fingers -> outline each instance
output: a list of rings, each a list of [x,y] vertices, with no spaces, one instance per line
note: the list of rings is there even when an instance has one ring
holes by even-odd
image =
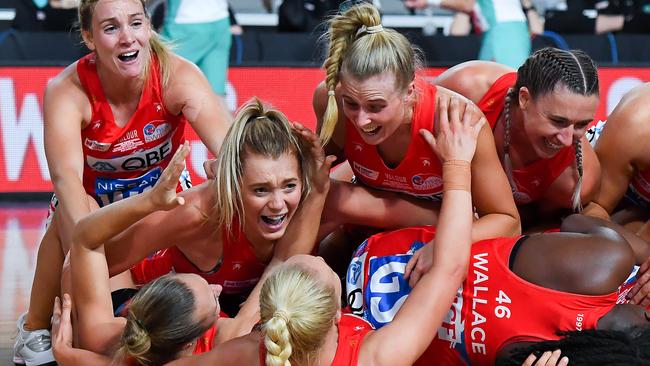
[[[408,262],[405,268],[404,279],[407,280],[409,279],[410,275],[416,264],[420,255],[421,251],[416,251]]]
[[[437,147],[436,140],[432,133],[430,131],[423,129],[419,129],[419,133],[429,145],[435,153],[437,151]]]
[[[643,299],[650,293],[650,272],[646,271],[644,274],[639,277],[636,283],[630,291],[628,295],[628,298],[632,304],[641,304]],[[650,301],[648,298],[647,301]]]
[[[60,317],[61,313],[61,302],[59,297],[57,295],[55,298],[53,309],[53,318],[58,317]]]
[[[422,271],[418,269],[418,266],[416,265],[412,273],[411,274],[409,281],[409,286],[412,288],[414,288],[419,281],[422,276]]]
[[[440,133],[446,133],[450,130],[449,121],[449,117],[450,99],[448,95],[444,94],[440,94],[437,103],[438,124]]]
[[[536,357],[534,354],[530,354],[526,359],[522,365],[523,366],[533,366],[537,358]]]
[[[61,323],[66,324],[70,322],[71,310],[72,305],[71,298],[69,294],[65,293],[63,296],[63,301],[61,313]]]
[[[327,155],[325,159],[324,166],[328,171],[332,168],[331,167],[336,160],[338,158],[334,155]]]

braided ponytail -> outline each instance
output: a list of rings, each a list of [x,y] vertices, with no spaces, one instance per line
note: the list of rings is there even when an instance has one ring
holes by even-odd
[[[267,350],[266,361],[266,366],[290,366],[289,358],[292,354],[291,337],[288,330],[289,318],[285,311],[279,310],[274,313],[272,318],[265,323],[265,332],[264,343]]]
[[[317,275],[298,265],[284,265],[277,270],[265,281],[260,294],[260,314],[264,335],[264,343],[267,351],[266,366],[290,366],[292,362],[301,364],[307,362],[315,357],[332,325],[336,315],[339,305],[335,290],[330,287],[324,287],[317,279]]]
[[[332,18],[329,22],[329,29],[326,35],[329,43],[327,57],[323,65],[326,71],[326,85],[328,92],[327,106],[323,118],[323,123],[319,132],[321,139],[324,143],[328,142],[334,132],[338,118],[338,107],[335,95],[335,91],[342,75],[349,75],[358,80],[364,80],[387,71],[394,73],[396,83],[395,87],[400,90],[405,90],[414,79],[416,70],[421,68],[423,64],[422,52],[415,47],[401,34],[392,29],[382,27],[379,11],[372,5],[367,3],[363,3],[352,6],[344,12]]]
[[[581,200],[581,192],[583,181],[583,159],[581,139],[574,143],[575,149],[576,164],[578,179],[574,191],[572,198],[572,206],[574,211],[578,213],[582,212],[583,208]]]
[[[381,25],[380,14],[376,8],[368,4],[361,4],[350,8],[343,13],[336,16],[329,21],[329,30],[327,34],[329,41],[328,55],[323,66],[326,71],[326,84],[328,92],[328,101],[320,133],[321,139],[325,142],[329,141],[334,131],[338,118],[338,108],[335,95],[335,88],[339,81],[339,76],[342,62],[348,48],[354,41],[360,28],[364,26],[368,27]]]

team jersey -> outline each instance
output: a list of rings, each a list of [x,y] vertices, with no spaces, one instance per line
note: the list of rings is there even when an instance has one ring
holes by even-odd
[[[515,169],[513,169],[512,175],[515,185],[512,189],[514,198],[517,205],[521,205],[537,201],[542,198],[550,186],[575,160],[575,148],[573,146],[563,148],[555,155],[548,159],[540,159],[527,166]],[[495,81],[488,91],[477,104],[477,105],[485,115],[493,131],[504,108],[505,99],[508,91],[515,84],[517,77],[517,72],[505,74]]]
[[[258,260],[254,253],[252,245],[240,229],[231,235],[223,234],[223,250],[222,261],[212,271],[204,272],[199,269],[176,247],[172,247],[160,250],[146,258],[131,268],[132,277],[136,285],[143,285],[170,272],[177,273],[194,273],[204,278],[208,283],[222,285],[222,293],[226,295],[235,295],[246,294],[252,290],[259,280],[267,265]]]
[[[152,57],[149,76],[144,85],[137,109],[123,128],[116,124],[111,108],[102,88],[97,72],[95,54],[90,54],[77,61],[77,74],[92,107],[92,121],[81,131],[84,159],[83,184],[86,192],[95,198],[100,206],[143,192],[153,186],[182,142],[186,120],[182,115],[174,115],[168,112],[164,105],[157,58]],[[185,188],[190,185],[189,174],[185,171],[180,180],[180,188]]]
[[[212,350],[214,339],[217,333],[217,327],[214,325],[203,334],[197,341],[195,348],[193,352],[195,355],[204,353]]]
[[[357,366],[359,354],[365,335],[374,329],[368,322],[361,318],[351,314],[342,314],[341,319],[338,325],[338,344],[335,356],[330,366]],[[266,349],[262,340],[260,343],[260,366],[266,366],[265,357],[266,359]]]
[[[416,364],[429,365],[435,360],[436,364],[453,365],[494,365],[498,349],[513,342],[531,340],[558,340],[557,332],[595,328],[599,319],[615,306],[618,293],[599,296],[590,296],[566,293],[541,287],[521,279],[508,268],[511,250],[519,238],[498,238],[480,241],[472,245],[467,278],[461,285],[447,315],[430,346]],[[377,329],[391,321],[411,290],[403,275],[406,264],[415,252],[435,237],[435,229],[431,227],[419,227],[378,234],[365,241],[357,250],[348,270],[346,281],[348,298],[354,313],[363,316]]]
[[[365,143],[359,133],[350,120],[346,120],[346,141],[344,149],[346,157],[354,173],[356,180],[367,186],[379,189],[406,193],[421,198],[440,199],[442,194],[442,169],[440,161],[426,141],[418,134],[420,129],[434,131],[434,121],[436,94],[437,90],[435,86],[420,79],[416,79],[416,85],[418,97],[413,109],[413,122],[411,128],[411,138],[406,155],[397,167],[393,168],[387,167],[378,152],[376,146]]]

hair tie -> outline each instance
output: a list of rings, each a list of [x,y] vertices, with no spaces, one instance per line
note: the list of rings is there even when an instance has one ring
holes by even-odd
[[[267,118],[266,116],[260,116],[256,117],[257,120],[259,120]]]
[[[366,27],[368,26],[362,25],[357,31],[356,36],[358,36],[364,33],[371,34],[378,33],[382,31],[383,31],[383,27],[381,24],[373,26]]]
[[[283,310],[278,310],[274,312],[273,316],[275,319],[275,317],[283,319],[286,324],[288,324],[290,319],[290,316]]]
[[[330,96],[335,96],[335,91],[331,89],[329,91],[328,89],[327,95]]]

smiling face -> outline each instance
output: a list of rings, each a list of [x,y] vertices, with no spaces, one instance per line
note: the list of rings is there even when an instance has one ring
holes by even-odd
[[[371,145],[378,145],[390,138],[401,125],[410,123],[409,108],[412,104],[415,90],[413,81],[405,90],[398,89],[394,74],[387,71],[375,76],[370,77],[364,80],[358,80],[350,76],[342,75],[340,83],[340,92],[343,102],[342,110],[345,115],[353,124],[365,142]]]
[[[525,87],[521,88],[519,94],[520,105],[523,116],[523,127],[528,138],[528,142],[538,157],[544,159],[552,157],[564,148],[573,145],[584,135],[589,124],[594,118],[599,101],[598,95],[585,96],[571,91],[563,84],[558,83],[553,92],[541,95],[533,99]]]
[[[302,187],[301,172],[297,157],[292,153],[284,153],[276,159],[267,157],[258,154],[249,153],[245,155],[241,187],[241,193],[244,212],[244,229],[249,239],[277,240],[283,236],[286,229],[301,200]]]
[[[135,78],[141,76],[149,60],[150,50],[149,41],[152,35],[149,20],[146,16],[142,3],[138,0],[99,0],[94,6],[92,13],[91,29],[81,31],[87,47],[96,53],[99,64],[112,74],[125,78]]]

